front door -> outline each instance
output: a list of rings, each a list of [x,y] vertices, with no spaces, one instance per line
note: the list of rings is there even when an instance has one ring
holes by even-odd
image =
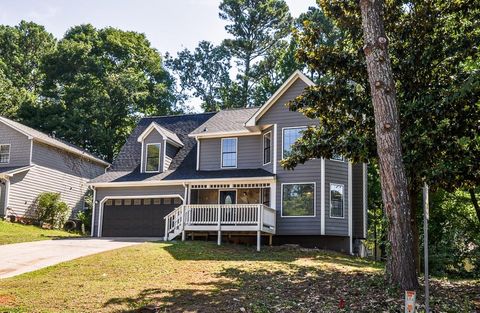
[[[221,190],[220,193],[220,200],[219,198],[220,204],[236,204],[236,191],[234,190]]]

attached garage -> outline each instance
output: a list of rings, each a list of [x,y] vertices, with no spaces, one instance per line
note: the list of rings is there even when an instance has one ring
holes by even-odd
[[[164,217],[178,207],[182,202],[181,198],[176,197],[172,198],[154,198],[132,199],[110,199],[105,201],[103,207],[102,231],[101,234],[104,237],[163,237],[165,234],[165,222]]]

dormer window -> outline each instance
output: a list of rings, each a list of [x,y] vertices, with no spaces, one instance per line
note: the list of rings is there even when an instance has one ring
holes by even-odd
[[[160,170],[160,150],[161,144],[157,143],[153,143],[151,144],[147,144],[146,161],[146,172],[159,172]]]
[[[0,147],[0,164],[8,164],[10,161],[10,144],[1,144]]]

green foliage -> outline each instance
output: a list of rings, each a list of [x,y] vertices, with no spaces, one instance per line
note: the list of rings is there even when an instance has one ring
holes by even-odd
[[[54,228],[62,228],[67,220],[70,213],[70,209],[66,203],[61,201],[61,197],[60,193],[44,192],[39,195],[36,200],[34,205],[36,220],[41,223],[46,223],[50,224]]]
[[[480,152],[478,122],[480,118],[479,99],[480,92],[477,62],[465,62],[469,60],[478,60],[480,5],[478,1],[459,1],[446,3],[442,1],[387,1],[385,5],[385,23],[395,80],[400,113],[404,159],[411,190],[417,190],[425,178],[433,188],[441,187],[449,190],[478,182],[480,176],[478,156]],[[360,14],[358,1],[347,1],[319,1],[321,8],[334,27],[330,28],[306,20],[297,36],[300,43],[300,48],[297,55],[319,77],[319,84],[311,88],[290,104],[290,108],[320,121],[319,126],[310,128],[296,146],[294,155],[282,164],[289,169],[313,157],[329,157],[338,152],[354,162],[371,160],[376,157],[373,110],[370,99],[370,91],[364,56]],[[332,40],[325,40],[333,35]]]
[[[463,191],[458,191],[454,193],[450,193],[445,191],[438,191],[431,197],[429,229],[430,269],[433,275],[442,276],[469,277],[480,277],[480,225],[477,221],[474,210],[467,192]]]
[[[233,38],[224,40],[223,44],[235,59],[237,64],[238,73],[237,77],[238,81],[240,101],[235,105],[242,107],[262,104],[265,99],[254,103],[250,95],[256,84],[270,72],[272,68],[272,62],[265,62],[259,64],[264,58],[277,49],[282,44],[282,40],[289,35],[292,25],[292,20],[287,3],[283,0],[223,0],[219,7],[220,11],[219,15],[221,19],[227,21],[226,30]]]
[[[229,75],[230,66],[230,55],[223,45],[215,46],[211,43],[207,41],[201,41],[192,53],[187,49],[178,53],[175,59],[167,56],[166,65],[179,77],[181,92],[184,93],[190,91],[194,97],[199,97],[202,101],[202,109],[207,112],[213,112],[229,106],[228,91],[232,82]]]
[[[164,115],[179,112],[174,106],[173,80],[163,67],[161,56],[150,44],[143,34],[119,30],[114,28],[97,29],[90,25],[82,25],[71,28],[59,42],[56,50],[45,58],[42,68],[46,76],[42,86],[42,102],[22,107],[19,116],[28,124],[48,132],[55,131],[58,136],[98,154],[111,161],[129,135],[140,115]]]

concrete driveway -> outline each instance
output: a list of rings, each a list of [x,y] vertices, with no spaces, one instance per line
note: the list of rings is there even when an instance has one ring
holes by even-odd
[[[76,238],[74,239],[66,239],[39,241],[5,245],[0,246],[0,279],[15,276],[24,273],[33,271],[63,262],[89,255],[111,250],[139,244],[149,241],[158,241],[162,239],[158,238]]]

